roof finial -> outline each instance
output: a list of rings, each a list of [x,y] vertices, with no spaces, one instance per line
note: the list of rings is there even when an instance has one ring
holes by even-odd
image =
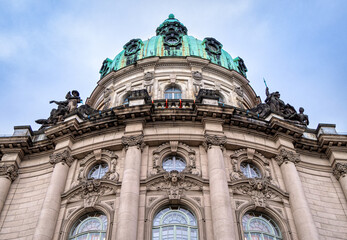
[[[174,13],[173,15],[172,12],[169,16],[169,19],[175,19]]]

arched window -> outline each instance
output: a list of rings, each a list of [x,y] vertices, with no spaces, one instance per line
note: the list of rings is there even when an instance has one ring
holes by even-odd
[[[69,240],[105,240],[106,238],[107,224],[107,218],[103,213],[99,212],[95,212],[93,213],[89,213],[85,215],[78,219],[72,228],[69,235]]]
[[[261,178],[262,176],[261,171],[254,164],[246,162],[242,162],[240,165],[240,169],[244,176],[246,176],[248,178]]]
[[[182,97],[182,91],[176,86],[172,87],[170,87],[165,90],[164,97],[166,99],[181,99]]]
[[[261,213],[255,212],[247,212],[242,218],[242,223],[244,235],[244,239],[247,240],[282,240],[282,236],[279,228],[275,222],[270,218],[266,215]]]
[[[176,156],[168,156],[163,160],[163,164],[162,165],[164,170],[168,172],[175,170],[176,170],[179,172],[183,171],[185,169],[186,165],[186,163],[184,159],[180,157]]]
[[[155,217],[153,222],[152,235],[152,240],[198,240],[198,233],[197,222],[195,216],[189,211],[181,207],[174,209],[169,207],[160,211]]]
[[[89,171],[88,175],[88,179],[100,179],[105,175],[109,168],[107,163],[103,162],[101,163],[99,163],[93,166],[91,170]]]

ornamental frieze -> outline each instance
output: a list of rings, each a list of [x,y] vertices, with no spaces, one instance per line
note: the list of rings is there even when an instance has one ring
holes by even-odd
[[[257,178],[251,178],[242,180],[232,185],[233,192],[240,195],[248,195],[251,199],[255,206],[263,207],[267,207],[267,200],[281,200],[281,198],[288,198],[288,194],[287,194],[276,187],[276,186],[272,185],[269,178],[265,178],[261,179]]]
[[[144,135],[142,134],[139,135],[125,136],[122,137],[122,144],[128,149],[129,147],[136,146],[140,149],[142,149],[144,145],[143,139],[144,137]]]
[[[211,148],[212,144],[214,146],[221,146],[221,147],[225,145],[226,141],[226,137],[224,136],[219,136],[215,135],[205,134],[204,136],[205,140],[203,144],[203,145],[206,150],[210,148]]]
[[[280,167],[284,162],[291,162],[295,164],[299,163],[301,161],[300,159],[300,155],[292,151],[289,151],[285,149],[281,149],[279,154],[275,157],[275,159]]]
[[[0,166],[0,177],[3,176],[12,181],[13,181],[17,178],[18,174],[18,169],[16,165],[14,164],[8,164],[2,163]]]
[[[164,173],[163,175],[153,180],[148,183],[147,188],[150,191],[165,191],[171,201],[176,203],[180,200],[184,193],[184,191],[198,191],[202,190],[202,184],[195,180],[189,177],[186,173],[180,172],[173,170],[174,171]]]
[[[333,174],[336,178],[338,181],[340,178],[341,177],[345,177],[347,173],[347,163],[336,163],[333,169]]]
[[[66,150],[64,150],[64,151],[56,153],[54,153],[50,155],[50,159],[49,162],[53,165],[57,165],[55,164],[62,162],[60,163],[66,164],[70,167],[72,163],[74,160],[74,158],[70,155],[70,151]]]
[[[67,198],[68,203],[69,202],[76,202],[81,201],[83,200],[85,208],[89,207],[93,207],[95,204],[99,202],[99,198],[102,196],[110,195],[115,194],[116,190],[116,187],[111,184],[107,181],[98,179],[89,179],[91,180],[86,180],[82,181],[79,185],[70,190],[62,195],[63,198]]]

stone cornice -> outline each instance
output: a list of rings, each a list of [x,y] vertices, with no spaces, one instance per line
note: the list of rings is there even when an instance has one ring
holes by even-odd
[[[64,150],[64,151],[51,154],[49,162],[54,166],[59,163],[66,164],[70,167],[72,163],[74,160],[74,158],[70,155],[70,151],[66,150]]]
[[[275,159],[279,166],[286,162],[291,162],[295,164],[299,163],[301,161],[300,159],[300,155],[292,151],[290,151],[285,149],[281,149],[279,154],[275,157]]]
[[[336,178],[338,181],[340,178],[341,177],[345,177],[347,173],[347,163],[336,163],[333,169],[333,174]]]

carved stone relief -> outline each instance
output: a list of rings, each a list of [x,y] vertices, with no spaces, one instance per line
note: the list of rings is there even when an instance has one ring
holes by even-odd
[[[153,81],[153,73],[151,72],[146,72],[144,75],[144,87],[151,96],[152,91],[153,83],[152,79]]]
[[[345,177],[347,173],[347,163],[336,163],[333,169],[333,174],[336,178],[338,181],[340,178],[341,177]]]
[[[202,190],[202,186],[199,182],[188,177],[186,173],[180,172],[174,170],[170,172],[166,172],[163,176],[156,179],[149,183],[147,187],[149,191],[165,191],[167,194],[172,203],[178,203],[184,193],[184,191],[198,191]]]
[[[204,147],[207,152],[207,149],[211,148],[212,145],[216,146],[220,146],[223,147],[225,145],[226,141],[226,137],[224,136],[219,136],[215,135],[205,134],[205,140],[203,144]]]
[[[281,149],[279,154],[277,155],[275,159],[280,167],[284,162],[291,162],[295,164],[299,163],[301,161],[300,159],[300,155],[292,151],[287,150],[285,149]]]
[[[17,178],[18,174],[18,169],[16,165],[14,164],[10,164],[0,163],[0,178],[1,176],[5,177],[10,180],[13,181]]]
[[[74,160],[74,158],[70,155],[70,151],[66,150],[64,150],[64,151],[51,154],[49,162],[53,165],[57,164],[61,162],[62,164],[66,164],[70,167],[72,163]]]
[[[136,146],[140,149],[142,149],[144,147],[144,143],[143,141],[144,135],[142,134],[138,135],[132,136],[123,136],[122,139],[122,143],[125,147],[127,150],[129,147]]]

